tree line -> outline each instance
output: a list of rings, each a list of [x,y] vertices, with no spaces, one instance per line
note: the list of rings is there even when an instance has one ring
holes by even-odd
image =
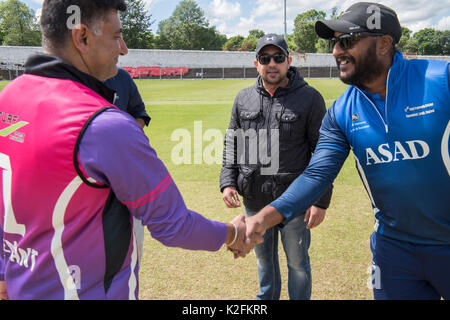
[[[181,0],[170,17],[159,22],[156,35],[152,28],[155,22],[146,8],[143,0],[127,0],[128,8],[126,12],[120,13],[123,27],[123,37],[129,48],[140,49],[222,50],[227,51],[254,51],[259,38],[265,34],[262,30],[255,29],[250,31],[247,37],[239,35],[228,38],[211,26],[204,13],[195,0]],[[0,45],[21,46],[40,46],[42,37],[37,19],[33,10],[19,0],[0,1]],[[327,40],[319,38],[314,31],[314,25],[317,20],[328,19],[339,19],[340,15],[335,7],[329,16],[323,11],[311,10],[298,14],[295,20],[293,33],[286,36],[290,51],[314,53],[331,53]],[[443,31],[427,28],[414,33],[406,27],[402,27],[403,35],[397,47],[401,52],[414,53],[422,55],[450,55],[450,30]]]

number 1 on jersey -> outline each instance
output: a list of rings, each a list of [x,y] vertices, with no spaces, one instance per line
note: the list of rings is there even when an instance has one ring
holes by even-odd
[[[11,193],[12,191],[12,171],[10,159],[7,155],[0,153],[0,170],[2,173],[3,188],[3,192],[4,214],[5,214],[4,221],[3,232],[11,234],[18,234],[23,237],[25,234],[25,225],[17,223],[14,213],[12,205]]]

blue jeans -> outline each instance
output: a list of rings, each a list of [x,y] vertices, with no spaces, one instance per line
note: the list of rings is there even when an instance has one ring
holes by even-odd
[[[255,246],[254,250],[257,261],[257,267],[260,289],[256,299],[261,300],[279,300],[281,291],[281,278],[278,255],[278,236],[280,232],[284,250],[286,254],[288,270],[288,289],[290,300],[309,300],[311,296],[311,288],[312,284],[310,262],[308,251],[310,244],[310,232],[306,227],[307,223],[303,221],[305,215],[301,215],[291,221],[282,228],[275,226],[267,230],[264,236],[264,243]],[[254,216],[257,212],[250,210],[246,208],[246,217]]]

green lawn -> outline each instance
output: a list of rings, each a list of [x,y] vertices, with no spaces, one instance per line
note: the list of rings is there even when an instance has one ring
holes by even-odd
[[[183,196],[188,207],[214,220],[229,221],[238,214],[243,213],[243,209],[227,209],[223,203],[219,189],[220,164],[177,165],[173,163],[171,154],[178,141],[171,141],[171,134],[178,129],[185,129],[194,134],[194,121],[201,121],[203,132],[209,129],[219,129],[223,135],[227,127],[234,98],[240,89],[253,85],[254,80],[156,80],[152,81],[140,80],[137,84],[152,120],[150,127],[145,130],[150,142],[171,173]],[[353,157],[349,157],[335,183],[332,204],[322,225],[312,231],[312,241],[310,250],[313,284],[312,299],[372,299],[372,292],[367,287],[368,269],[371,264],[369,237],[373,229],[373,216],[370,203],[354,166]],[[254,299],[258,290],[255,258],[253,254],[244,259],[234,260],[231,254],[223,250],[215,253],[168,248],[161,245],[147,234],[145,241],[144,252],[140,276],[140,299]],[[308,83],[320,91],[324,97],[328,107],[342,94],[346,87],[338,79],[307,79]],[[280,262],[283,282],[282,299],[287,299],[287,267],[283,250],[280,244]],[[7,83],[0,81],[0,90]],[[204,149],[210,142],[203,142]]]
[[[179,142],[171,140],[171,134],[177,129],[183,128],[194,134],[194,121],[202,121],[203,130],[218,128],[224,133],[227,128],[234,98],[240,89],[253,85],[254,80],[155,81],[142,80],[137,83],[152,119],[151,127],[146,130],[151,144],[168,167],[181,191],[189,208],[215,220],[228,221],[238,214],[243,213],[243,209],[227,209],[223,203],[219,191],[219,179],[220,165],[174,165],[171,159],[171,151]],[[346,163],[335,184],[332,205],[323,224],[312,231],[311,257],[313,284],[312,299],[372,299],[372,294],[366,284],[369,274],[365,272],[371,264],[369,237],[373,229],[373,218],[370,203],[354,167],[352,156]],[[258,290],[255,256],[251,254],[246,259],[234,260],[228,252],[222,251],[215,253],[187,251],[179,249],[166,248],[147,235],[141,273],[141,299],[254,299]],[[346,87],[339,80],[307,79],[309,83],[322,93],[328,107],[342,94]],[[284,253],[280,244],[280,260],[283,282],[282,299],[287,299],[287,268]]]
[[[0,92],[8,83],[9,85],[9,81],[0,81]]]

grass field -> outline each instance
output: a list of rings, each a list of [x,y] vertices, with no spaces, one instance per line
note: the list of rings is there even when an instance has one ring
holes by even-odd
[[[253,85],[254,80],[187,80],[143,81],[136,81],[152,120],[150,127],[145,130],[150,142],[171,173],[183,196],[188,207],[214,220],[229,221],[238,214],[243,213],[243,209],[227,209],[223,203],[219,191],[219,179],[220,165],[175,165],[171,159],[171,151],[178,142],[170,140],[173,130],[182,128],[194,133],[194,121],[202,121],[203,132],[212,128],[222,130],[223,135],[228,125],[233,100],[240,89]],[[332,203],[325,220],[318,228],[312,230],[312,241],[310,249],[313,282],[312,299],[326,300],[331,299],[372,299],[372,291],[367,288],[368,269],[371,264],[369,237],[373,229],[373,217],[370,203],[354,166],[353,157],[349,157],[335,183]],[[188,299],[199,300],[222,299],[254,299],[258,290],[255,258],[253,254],[244,259],[234,260],[231,254],[223,250],[213,253],[164,247],[147,234],[145,239],[143,259],[140,275],[140,299]],[[345,89],[344,85],[337,79],[307,79],[309,83],[321,92],[329,107]],[[286,259],[280,243],[280,262],[283,284],[281,299],[288,299]],[[0,82],[0,91],[7,83]]]

